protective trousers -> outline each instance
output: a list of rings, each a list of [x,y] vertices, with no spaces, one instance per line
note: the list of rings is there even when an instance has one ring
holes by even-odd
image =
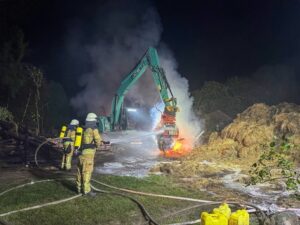
[[[62,169],[70,170],[71,168],[72,158],[74,150],[74,147],[72,142],[68,142],[64,143],[64,151],[62,159],[61,168]],[[70,152],[67,152],[67,150],[69,146],[70,144]]]
[[[91,191],[91,189],[90,182],[93,170],[94,162],[95,149],[84,149],[83,152],[83,154],[79,156],[77,167],[77,179],[76,181],[77,185],[77,189],[78,193],[81,193],[86,194]]]

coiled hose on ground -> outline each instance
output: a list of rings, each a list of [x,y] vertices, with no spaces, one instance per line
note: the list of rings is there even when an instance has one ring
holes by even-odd
[[[110,192],[98,189],[92,186],[93,189],[98,192],[109,194],[117,195],[122,196],[128,198],[132,201],[137,204],[142,213],[143,217],[149,222],[149,225],[159,225],[155,221],[150,215],[142,204],[137,200],[130,196],[120,193],[114,192]],[[50,139],[46,140],[39,145],[36,149],[35,154],[35,163],[37,167],[39,167],[38,158],[37,160],[38,153],[43,146],[47,143],[51,141],[58,140],[63,140],[63,138],[53,138],[55,139]],[[0,195],[1,197],[1,193]]]
[[[103,193],[117,195],[128,198],[132,201],[137,204],[141,211],[148,224],[152,225],[158,225],[159,223],[154,220],[150,215],[142,204],[138,201],[132,197],[122,193],[108,191],[100,189],[97,188],[92,185],[93,190]],[[29,207],[0,214],[0,217],[6,216],[17,213],[18,212],[27,211],[44,207],[52,205],[54,205],[66,202],[72,200],[81,196],[82,195],[77,195],[63,199],[55,201],[34,206]],[[26,186],[31,185],[38,183],[65,180],[74,180],[74,178],[62,178],[60,179],[50,179],[34,181],[11,188],[0,193],[0,196],[4,195],[4,194],[9,192]],[[201,207],[211,205],[217,205],[223,202],[206,202],[206,200],[200,200],[200,199],[197,201],[201,202],[205,201],[204,203],[178,211],[179,212],[172,213],[163,217],[163,218],[167,218],[171,216],[197,207]],[[200,221],[201,220],[196,220],[194,221],[190,221],[182,223],[170,224],[168,225],[185,225],[199,223]],[[239,203],[232,202],[228,202],[228,204],[241,206],[240,205]],[[146,193],[144,193],[148,196],[152,196],[157,197],[156,194]],[[93,179],[92,180],[92,181],[98,183],[103,183]],[[131,193],[134,193],[136,191],[131,190]],[[139,192],[139,194],[143,194],[143,192]],[[185,198],[181,197],[183,198],[179,200],[183,200]],[[158,195],[161,197],[164,195]],[[114,188],[118,188],[113,186],[112,186]],[[194,201],[196,200],[198,199],[194,199]],[[8,224],[7,221],[6,224]]]
[[[205,203],[197,206],[198,207],[208,205],[213,205],[223,203],[221,202],[209,201],[205,200],[189,198],[176,196],[165,195],[149,193],[120,188],[112,186],[96,180],[92,178],[92,181],[101,185],[105,186],[109,188],[128,193],[148,196],[164,198],[194,202]],[[93,189],[98,192],[116,195],[122,196],[128,198],[138,205],[143,215],[147,222],[147,223],[151,224],[158,225],[158,224],[150,215],[142,204],[138,201],[132,197],[118,192],[113,192],[102,190],[97,188],[92,185]],[[64,202],[68,201],[81,196],[82,195],[75,195],[75,196],[65,199],[36,206],[25,208],[26,209],[17,210],[2,214],[0,214],[0,217],[21,211],[25,211],[50,205],[58,204]],[[241,206],[242,205],[247,206],[254,209],[259,212],[260,212],[264,220],[266,216],[263,211],[262,211],[257,207],[253,205],[247,203],[242,204],[238,202],[227,202],[228,204]],[[40,144],[36,149],[35,154],[35,163],[37,167],[39,167],[38,160],[37,156],[42,146],[51,141],[62,139],[60,138],[53,139],[49,139]],[[12,188],[1,193],[0,192],[0,196],[14,189],[23,187],[23,186],[31,184],[40,182],[55,181],[47,179],[49,180],[44,180],[33,182],[26,184],[20,185],[14,188]],[[181,225],[194,224],[200,222],[200,219],[195,221],[191,221],[183,223],[171,224],[174,225]],[[73,178],[67,178],[70,179],[75,179]],[[179,211],[180,212],[183,210]]]

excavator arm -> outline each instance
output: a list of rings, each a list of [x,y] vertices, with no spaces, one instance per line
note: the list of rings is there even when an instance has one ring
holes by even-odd
[[[157,52],[155,48],[150,47],[138,63],[133,69],[125,78],[122,82],[115,95],[112,102],[111,110],[111,114],[108,122],[108,118],[104,117],[99,117],[100,127],[100,131],[106,130],[109,123],[110,131],[118,130],[122,128],[121,119],[122,107],[124,100],[125,95],[138,80],[140,78],[145,74],[145,72],[148,68],[151,70],[153,79],[161,98],[164,103],[165,107],[161,117],[161,120],[157,129],[161,130],[160,131],[157,138],[159,149],[164,151],[172,148],[174,143],[174,139],[177,138],[179,133],[176,124],[176,113],[178,110],[176,99],[174,97],[169,84],[166,78],[164,70],[160,67],[159,58]]]
[[[120,120],[121,111],[124,98],[126,94],[130,89],[145,72],[148,67],[151,70],[153,79],[161,98],[165,105],[165,110],[172,112],[177,112],[177,103],[170,88],[169,84],[167,80],[163,69],[160,67],[158,55],[156,49],[150,47],[140,61],[129,74],[125,77],[116,93],[112,102],[111,115],[110,120],[111,126],[111,130],[115,130],[119,126]]]

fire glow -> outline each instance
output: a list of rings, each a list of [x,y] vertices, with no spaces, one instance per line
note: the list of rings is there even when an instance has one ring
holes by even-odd
[[[167,150],[163,152],[161,152],[161,156],[169,158],[179,158],[185,156],[189,153],[190,153],[192,149],[191,146],[186,139],[182,138],[178,138],[180,139],[176,139],[174,144],[172,148]]]

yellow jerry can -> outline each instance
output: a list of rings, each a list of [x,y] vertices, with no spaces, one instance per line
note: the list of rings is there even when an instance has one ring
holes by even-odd
[[[231,210],[229,206],[227,205],[229,204],[224,203],[222,204],[217,208],[213,209],[213,213],[217,214],[219,213],[224,215],[224,217],[225,215],[227,219],[229,219],[231,214]]]
[[[201,215],[201,225],[228,225],[228,220],[226,216],[222,214],[218,213],[212,213],[210,214],[206,212],[203,212]]]
[[[249,213],[244,209],[242,210],[237,210],[236,212],[232,213],[229,219],[229,221],[228,225],[249,225],[250,222],[248,221],[250,220],[249,217]]]

